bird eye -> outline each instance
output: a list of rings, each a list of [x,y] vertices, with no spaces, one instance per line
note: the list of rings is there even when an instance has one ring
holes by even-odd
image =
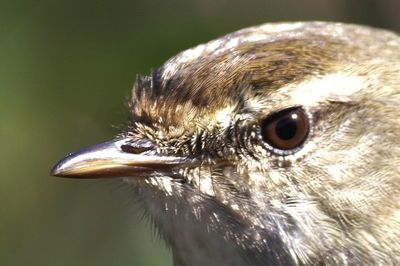
[[[301,146],[308,137],[310,127],[308,118],[304,110],[300,107],[293,107],[280,111],[269,116],[264,119],[261,126],[261,134],[264,141],[269,144],[273,148],[286,151],[295,149]]]

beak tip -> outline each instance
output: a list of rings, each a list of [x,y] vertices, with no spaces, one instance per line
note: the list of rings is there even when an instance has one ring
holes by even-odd
[[[50,171],[49,175],[52,176],[57,176],[58,173],[56,169],[53,167]]]
[[[58,162],[50,171],[50,175],[52,176],[59,177],[63,177],[65,176],[63,172],[64,172],[60,164],[60,162]]]

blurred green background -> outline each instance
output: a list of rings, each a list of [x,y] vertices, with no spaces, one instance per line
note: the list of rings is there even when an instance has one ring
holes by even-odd
[[[230,0],[164,1],[91,1],[64,0],[58,1],[42,0],[34,1],[0,1],[0,213],[0,265],[172,265],[172,260],[168,250],[155,234],[136,206],[129,190],[120,180],[70,180],[50,177],[48,173],[54,163],[70,151],[109,139],[118,132],[114,126],[123,125],[128,117],[126,102],[136,74],[147,74],[177,52],[240,28],[272,21],[329,20],[368,24],[396,30],[400,30],[399,0],[359,0],[235,1]]]

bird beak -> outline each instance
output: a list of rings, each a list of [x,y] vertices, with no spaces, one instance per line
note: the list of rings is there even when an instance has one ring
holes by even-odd
[[[172,168],[184,164],[190,163],[188,158],[163,155],[157,153],[152,145],[147,142],[143,141],[132,142],[132,140],[120,138],[92,146],[70,154],[58,162],[52,169],[50,174],[54,176],[74,178],[88,178],[111,177],[129,177],[127,176],[144,177],[155,172],[171,172]]]

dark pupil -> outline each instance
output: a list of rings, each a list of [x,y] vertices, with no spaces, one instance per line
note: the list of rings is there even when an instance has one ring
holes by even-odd
[[[280,139],[287,140],[289,140],[295,136],[297,131],[297,125],[296,120],[291,117],[291,115],[290,115],[281,119],[277,122],[275,130],[277,135]]]

